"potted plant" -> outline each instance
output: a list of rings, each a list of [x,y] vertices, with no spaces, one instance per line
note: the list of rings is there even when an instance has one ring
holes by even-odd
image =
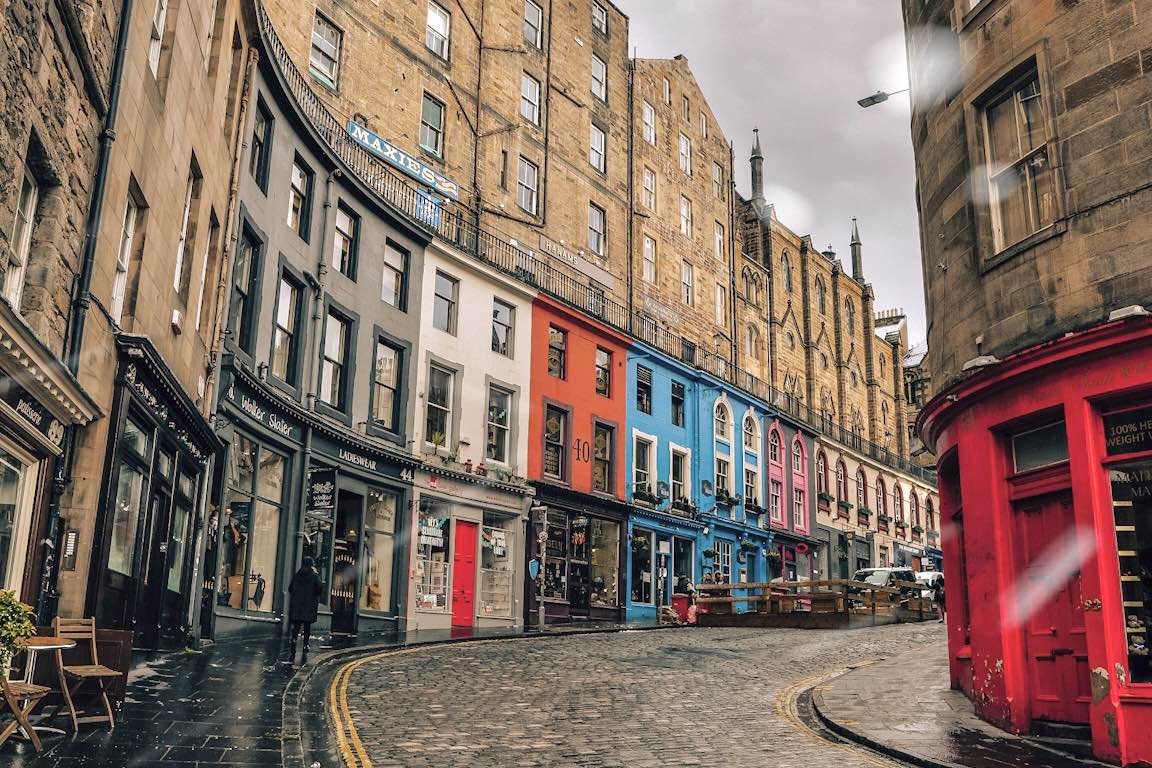
[[[891,521],[891,517],[886,513],[881,512],[878,516],[878,522],[887,524]]]
[[[635,553],[641,553],[650,548],[650,544],[649,537],[645,536],[638,536],[634,535],[631,540],[632,551]]]
[[[694,507],[687,497],[681,497],[672,502],[672,508],[688,513],[691,513],[695,511]]]
[[[18,600],[14,592],[0,590],[0,674],[7,675],[13,657],[24,646],[26,639],[36,634],[32,619],[33,609]]]
[[[740,541],[739,546],[740,551],[748,553],[756,552],[759,548],[758,544],[750,539],[745,538]]]
[[[718,504],[725,505],[729,505],[733,503],[733,498],[726,489],[717,489],[715,493],[715,497]]]
[[[924,527],[918,524],[912,526],[912,531],[915,533],[920,534],[924,532]]]
[[[781,561],[781,555],[779,550],[773,549],[767,552],[767,558],[774,563]]]
[[[758,498],[752,498],[747,500],[744,506],[746,515],[757,516],[763,513],[763,509],[759,504]]]
[[[850,502],[846,500],[842,499],[837,502],[837,506],[845,510],[851,510],[854,505]],[[866,511],[866,508],[861,508],[861,511]]]
[[[639,483],[634,486],[633,493],[633,499],[636,501],[651,504],[657,501],[656,497],[651,493],[649,485],[641,483]]]
[[[829,504],[835,500],[835,498],[832,494],[825,492],[819,492],[817,495],[818,500]]]
[[[871,509],[865,506],[861,506],[857,508],[858,514],[866,517],[870,517],[872,513]]]
[[[716,558],[718,554],[717,550],[710,547],[703,550],[701,554],[702,554],[703,558],[711,560]]]

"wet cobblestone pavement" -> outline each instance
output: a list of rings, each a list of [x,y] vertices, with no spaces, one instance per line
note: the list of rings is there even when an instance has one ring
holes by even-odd
[[[855,662],[918,647],[930,648],[945,641],[937,623],[844,631],[689,629],[446,646],[362,661],[348,673],[346,714],[371,766],[631,766],[773,766],[777,768],[858,767],[894,764],[858,747],[838,745],[808,733],[778,708],[800,684]],[[358,750],[348,745],[347,753],[355,759]]]

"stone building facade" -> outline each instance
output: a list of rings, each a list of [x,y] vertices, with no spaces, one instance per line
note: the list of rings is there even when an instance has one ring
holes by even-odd
[[[951,681],[972,697],[978,715],[1016,731],[1029,731],[1037,721],[1055,720],[1089,726],[1096,756],[1128,766],[1152,760],[1147,632],[1152,607],[1146,574],[1152,443],[1152,370],[1149,366],[1152,231],[1146,215],[1152,203],[1152,58],[1152,19],[1141,2],[1033,2],[936,0],[903,3],[913,99],[912,136],[915,149],[929,328],[927,366],[935,393],[918,418],[917,429],[939,465],[946,572],[950,572],[949,639]],[[990,598],[1008,585],[1026,584],[1038,572],[1050,587],[1026,604]],[[1049,567],[1059,551],[1068,554],[1066,566]]]

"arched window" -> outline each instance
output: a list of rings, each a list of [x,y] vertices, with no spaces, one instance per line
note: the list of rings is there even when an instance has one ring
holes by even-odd
[[[865,473],[863,469],[858,469],[856,478],[857,508],[867,508],[867,486]]]
[[[883,377],[885,376],[886,368],[886,363],[885,358],[881,355],[879,362],[880,376]]]
[[[792,288],[792,279],[790,263],[787,251],[784,251],[781,256],[781,276],[784,290],[787,292],[791,292]]]
[[[855,335],[855,307],[851,297],[845,299],[845,325],[848,335]]]
[[[895,517],[898,522],[906,522],[905,514],[903,492],[901,487],[898,483],[894,483],[894,511]]]
[[[752,306],[759,307],[759,301],[760,281],[758,276],[752,274],[751,278],[750,297],[749,301]]]
[[[824,283],[821,277],[817,276],[815,284],[815,293],[817,310],[822,314],[826,312],[826,291]]]
[[[743,292],[746,300],[750,303],[754,303],[753,301],[751,273],[746,267],[742,274],[742,278]]]
[[[758,425],[757,418],[750,412],[745,415],[743,423],[743,434],[744,448],[749,451],[754,452],[758,452],[759,441],[758,440]]]
[[[760,352],[759,333],[755,325],[749,324],[746,329],[746,338],[745,342],[747,354],[752,358],[758,361],[760,360]]]
[[[729,411],[726,405],[723,401],[717,401],[714,411],[715,422],[714,427],[716,438],[730,439],[730,429],[731,421]]]
[[[827,494],[828,490],[828,480],[825,454],[821,450],[818,454],[816,461],[816,481],[818,493],[822,493]]]
[[[913,526],[921,526],[919,500],[915,490],[911,490],[909,497],[909,501],[911,521]]]
[[[808,518],[806,498],[807,480],[807,474],[806,451],[802,438],[797,434],[792,443],[792,495],[793,525],[796,529],[806,531],[808,527]]]
[[[930,496],[926,501],[926,529],[931,532],[936,530],[934,508],[932,500]]]
[[[848,492],[845,467],[842,461],[838,461],[836,468],[836,477],[837,501],[846,501],[848,497]]]
[[[882,406],[881,410],[882,414],[882,425],[887,428],[889,415],[889,410],[887,401],[882,401]]]
[[[805,469],[805,465],[803,447],[798,437],[793,443],[792,448],[792,468],[794,473],[801,473]]]
[[[780,454],[781,446],[781,440],[780,433],[773,427],[770,433],[769,444],[769,458],[772,463],[777,464],[781,464],[781,458]]]
[[[886,498],[885,487],[882,479],[878,477],[876,481],[875,489],[876,503],[876,511],[879,516],[886,513]]]

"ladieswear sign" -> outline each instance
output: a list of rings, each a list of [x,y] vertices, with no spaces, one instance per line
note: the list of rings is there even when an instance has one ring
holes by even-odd
[[[353,121],[349,121],[347,129],[351,137],[365,148],[391,165],[440,193],[454,200],[459,200],[459,184],[443,176],[425,164],[394,146],[378,135]]]

